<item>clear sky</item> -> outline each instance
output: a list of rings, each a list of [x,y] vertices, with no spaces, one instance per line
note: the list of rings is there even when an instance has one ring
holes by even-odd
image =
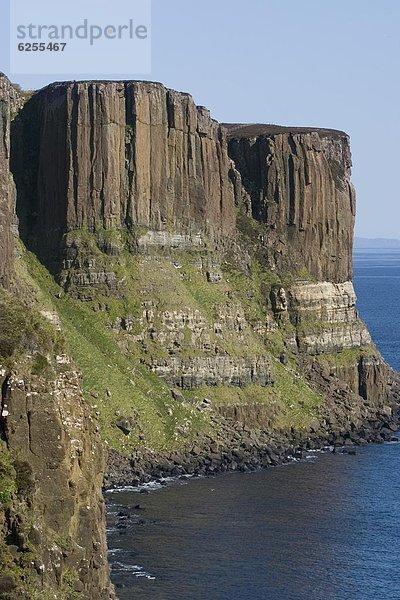
[[[170,87],[191,93],[197,103],[208,107],[215,118],[222,121],[275,123],[289,125],[330,127],[344,130],[351,135],[354,167],[353,177],[358,193],[357,234],[368,237],[400,237],[400,195],[398,191],[400,122],[400,83],[399,70],[400,48],[400,0],[153,0],[152,47],[152,72],[146,77],[127,74],[132,78],[160,81]],[[0,0],[0,57],[0,69],[8,73],[7,0]],[[27,88],[40,87],[59,77],[20,77],[18,83]]]

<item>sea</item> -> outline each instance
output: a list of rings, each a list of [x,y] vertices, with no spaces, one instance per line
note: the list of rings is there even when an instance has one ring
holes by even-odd
[[[109,553],[113,579],[119,600],[400,600],[400,442],[360,448],[355,455],[310,452],[305,460],[253,473],[239,473],[171,482],[140,489],[117,490],[106,494]],[[381,353],[392,366],[400,370],[400,250],[376,250],[354,252],[355,285],[360,315],[366,322]]]

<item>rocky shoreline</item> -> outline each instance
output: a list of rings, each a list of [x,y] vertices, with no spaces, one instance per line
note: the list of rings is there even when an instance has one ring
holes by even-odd
[[[169,454],[158,454],[148,451],[142,451],[130,457],[124,457],[114,451],[109,452],[108,468],[104,481],[104,490],[127,486],[135,487],[145,483],[162,480],[167,477],[198,476],[211,476],[229,472],[246,472],[279,465],[289,462],[294,459],[303,459],[309,450],[320,450],[328,447],[334,452],[339,450],[351,454],[355,453],[357,447],[373,443],[382,443],[390,441],[399,441],[396,435],[400,428],[400,406],[397,401],[393,404],[392,415],[380,411],[373,417],[364,421],[359,427],[352,427],[346,430],[335,429],[319,424],[316,429],[303,433],[292,431],[271,432],[251,430],[237,423],[225,428],[226,445],[222,446],[210,439],[201,441],[180,451]]]

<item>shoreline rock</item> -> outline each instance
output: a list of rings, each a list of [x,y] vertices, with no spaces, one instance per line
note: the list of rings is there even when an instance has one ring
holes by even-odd
[[[130,457],[122,456],[113,450],[109,450],[108,466],[104,482],[104,491],[118,487],[129,486],[136,486],[169,477],[179,477],[187,475],[216,475],[222,473],[240,471],[245,472],[287,463],[294,458],[302,459],[307,451],[332,447],[334,452],[336,448],[343,448],[349,455],[358,446],[364,446],[371,443],[383,443],[398,440],[392,435],[400,429],[400,407],[396,403],[394,416],[390,418],[383,414],[377,414],[375,419],[366,420],[358,429],[350,429],[346,431],[335,431],[329,428],[301,433],[292,431],[282,432],[270,432],[244,430],[242,439],[238,440],[233,436],[225,445],[217,448],[215,442],[199,442],[179,452],[160,454],[142,452]]]

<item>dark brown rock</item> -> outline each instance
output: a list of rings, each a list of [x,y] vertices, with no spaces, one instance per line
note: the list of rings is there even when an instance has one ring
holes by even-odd
[[[12,535],[21,549],[26,550],[28,539],[35,547],[38,564],[44,565],[44,582],[56,590],[60,576],[67,570],[84,573],[86,566],[96,561],[98,567],[94,572],[88,571],[86,576],[82,576],[82,599],[109,600],[111,591],[108,575],[104,514],[104,504],[101,491],[105,462],[103,449],[87,406],[79,390],[79,379],[76,372],[63,372],[54,376],[54,380],[17,376],[6,379],[4,375],[5,370],[0,363],[0,384],[7,399],[8,413],[5,432],[7,444],[12,456],[17,456],[14,466],[16,470],[18,489],[18,501],[27,506],[20,516],[17,512],[11,519],[7,529],[0,532],[5,537]],[[29,522],[30,526],[27,535],[19,529],[25,529]],[[25,524],[25,512],[31,517]],[[42,585],[39,578],[36,585]]]
[[[77,82],[53,84],[38,92],[27,104],[15,129],[24,142],[16,151],[14,167],[18,175],[21,198],[20,214],[25,226],[36,213],[37,223],[30,235],[38,237],[51,251],[58,250],[62,237],[67,230],[86,227],[90,230],[115,227],[131,230],[133,226],[141,226],[155,232],[143,240],[143,245],[185,243],[185,237],[203,233],[213,237],[233,235],[235,224],[235,214],[233,188],[227,176],[230,164],[224,130],[210,116],[206,109],[197,107],[189,95],[169,90],[157,83],[131,81],[127,82]],[[30,157],[34,159],[29,182],[24,175],[24,168]],[[175,234],[175,243],[169,236],[171,229]],[[33,132],[32,122],[38,123]]]
[[[15,201],[15,189],[10,170],[10,134],[11,120],[18,105],[19,94],[4,75],[0,72],[0,286],[9,287],[13,271],[14,245],[14,240],[16,232]]]
[[[0,595],[5,594],[10,592],[14,590],[17,586],[14,577],[11,575],[0,575]]]
[[[240,175],[242,186],[236,188],[236,199],[238,204],[244,206],[253,217],[265,226],[265,235],[261,241],[266,248],[270,264],[281,273],[299,272],[305,267],[313,277],[320,281],[341,282],[352,280],[352,258],[353,228],[355,216],[355,192],[350,180],[351,166],[351,156],[348,137],[344,132],[316,129],[287,128],[272,126],[232,126],[227,126],[229,140],[229,153]]]

